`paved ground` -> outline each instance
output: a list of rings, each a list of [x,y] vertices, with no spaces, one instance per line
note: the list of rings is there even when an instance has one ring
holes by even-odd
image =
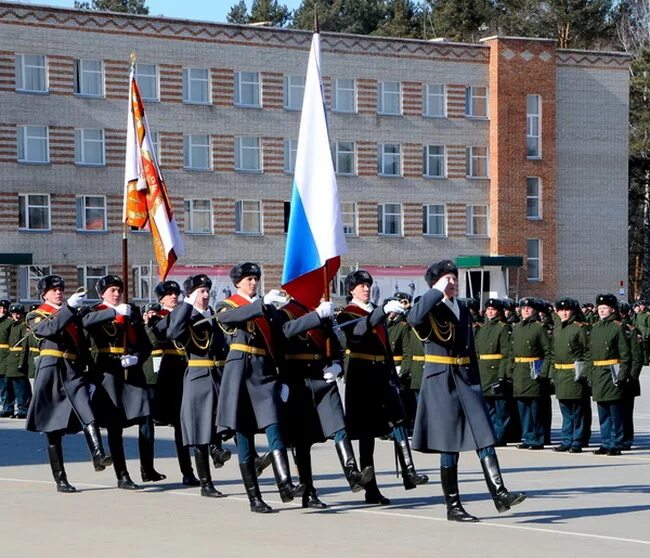
[[[479,524],[463,525],[446,522],[435,456],[415,455],[417,466],[432,476],[430,484],[407,493],[390,470],[394,468],[391,444],[379,441],[377,455],[380,486],[393,503],[390,507],[366,506],[362,497],[345,490],[333,445],[327,444],[314,449],[315,476],[321,496],[332,508],[321,512],[304,511],[297,506],[280,503],[269,473],[261,479],[265,500],[279,511],[265,516],[250,514],[235,458],[214,475],[217,486],[229,496],[217,501],[199,497],[197,489],[180,486],[170,428],[157,429],[157,467],[169,478],[140,492],[117,491],[112,471],[93,472],[82,436],[66,437],[64,448],[69,478],[81,492],[67,495],[56,493],[46,458],[44,437],[24,431],[23,421],[0,419],[0,547],[2,556],[28,558],[90,555],[94,557],[145,557],[284,556],[434,556],[446,558],[471,556],[507,558],[512,556],[543,557],[650,556],[650,368],[642,375],[644,396],[637,403],[638,447],[618,458],[501,448],[499,454],[507,486],[528,491],[530,498],[511,512],[498,515],[489,499],[476,456],[464,453],[459,468],[463,500],[469,511],[483,519]],[[133,480],[139,480],[135,429],[128,430],[127,453]]]

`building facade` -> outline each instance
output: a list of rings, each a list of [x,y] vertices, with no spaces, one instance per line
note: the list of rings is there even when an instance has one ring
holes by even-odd
[[[627,286],[627,168],[628,58],[621,54],[557,49],[554,40],[494,37],[474,45],[329,34],[322,36],[322,60],[332,148],[349,248],[341,272],[364,266],[378,277],[377,297],[389,296],[395,288],[422,292],[424,266],[437,259],[479,255],[524,257],[518,283],[509,271],[509,294],[544,296],[572,295],[588,301],[599,292]],[[71,284],[91,288],[99,275],[120,271],[125,137],[130,54],[137,54],[136,75],[186,251],[171,274],[179,279],[200,269],[214,277],[216,299],[228,294],[228,270],[235,261],[250,260],[262,263],[267,289],[278,285],[281,273],[304,82],[311,32],[82,11],[0,2],[0,253],[31,254],[32,265],[3,265],[0,289],[13,298],[34,300],[38,274],[58,272]],[[157,279],[148,233],[131,233],[129,243],[136,298],[147,299]],[[498,291],[487,282],[482,288],[485,295]]]

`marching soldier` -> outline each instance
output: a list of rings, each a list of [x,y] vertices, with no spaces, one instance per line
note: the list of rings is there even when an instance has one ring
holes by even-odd
[[[644,343],[642,335],[634,325],[630,317],[630,305],[626,302],[619,302],[619,313],[623,324],[627,328],[631,351],[631,360],[632,362],[629,376],[623,387],[624,391],[623,404],[623,425],[624,433],[623,437],[622,450],[630,450],[633,444],[634,438],[634,399],[640,395],[640,384],[639,379],[644,360]]]
[[[8,341],[9,333],[12,323],[9,313],[10,301],[6,299],[0,300],[0,417],[3,418],[11,417],[13,413],[14,401],[8,394],[5,374],[6,358],[9,352],[9,345]]]
[[[31,385],[28,378],[29,362],[29,348],[26,334],[25,309],[22,304],[14,303],[9,308],[9,312],[12,322],[8,338],[9,350],[5,363],[7,391],[15,402],[16,409],[12,418],[25,419],[32,395]]]
[[[552,341],[553,353],[551,375],[562,416],[562,442],[552,449],[557,452],[581,453],[583,446],[585,421],[585,404],[589,405],[586,372],[589,359],[589,341],[586,323],[577,320],[581,317],[579,301],[569,298],[564,298],[557,301],[555,306],[560,322],[555,326]]]
[[[149,396],[142,366],[150,354],[151,348],[141,317],[134,312],[130,304],[122,303],[123,285],[122,279],[115,275],[105,275],[96,282],[96,291],[102,301],[83,317],[83,325],[90,339],[94,360],[90,372],[95,388],[93,403],[100,425],[106,427],[118,488],[137,491],[140,487],[132,481],[127,469],[123,443],[123,429],[134,424],[140,424],[151,414]]]
[[[497,510],[501,513],[526,499],[526,493],[511,493],[505,488],[494,446],[494,432],[481,391],[479,371],[475,352],[471,318],[467,306],[457,300],[458,288],[458,269],[452,261],[444,260],[429,266],[424,277],[430,288],[413,307],[409,315],[409,322],[423,341],[425,354],[424,378],[420,395],[413,438],[413,449],[426,453],[441,452],[441,482],[447,508],[447,517],[449,521],[471,522],[479,520],[466,512],[461,503],[458,486],[457,465],[460,451],[477,450],[487,485]]]
[[[380,307],[375,307],[370,301],[371,287],[374,281],[368,271],[358,270],[345,277],[345,288],[351,301],[336,318],[344,332],[347,340],[345,382],[345,401],[346,418],[350,437],[359,440],[359,458],[361,468],[374,467],[374,452],[375,438],[392,432],[405,490],[414,489],[418,485],[428,483],[428,477],[417,473],[413,461],[405,424],[405,416],[399,395],[397,378],[385,323],[388,315],[392,313],[404,313],[404,307],[396,300],[390,300]],[[367,503],[390,505],[390,500],[381,494],[374,475],[365,486],[365,499]],[[357,321],[353,327],[345,324],[353,320]]]
[[[79,310],[85,298],[85,293],[75,293],[64,302],[64,281],[59,275],[49,275],[38,280],[38,290],[43,302],[37,309],[27,315],[27,323],[39,343],[40,351],[32,401],[28,410],[26,425],[27,430],[46,433],[48,443],[48,456],[58,492],[67,493],[76,492],[75,488],[69,484],[64,467],[62,447],[62,436],[67,433],[75,433],[83,428],[95,471],[101,471],[112,464],[112,458],[105,454],[101,438],[90,403],[88,387],[83,372],[89,357],[87,344],[84,338]]]

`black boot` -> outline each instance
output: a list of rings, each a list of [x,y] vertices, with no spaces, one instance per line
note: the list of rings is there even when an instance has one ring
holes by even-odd
[[[261,458],[258,454],[255,458],[255,468],[257,477],[261,476],[264,470],[271,465],[271,452],[266,452]]]
[[[89,447],[95,471],[102,471],[113,463],[111,456],[105,454],[100,433],[98,428],[94,422],[92,422],[84,427],[84,432],[88,446]]]
[[[395,442],[395,449],[400,465],[404,488],[407,490],[415,489],[417,485],[426,484],[429,480],[428,476],[418,474],[414,467],[410,445],[407,439],[399,442]]]
[[[304,493],[306,488],[303,484],[294,485],[291,480],[288,458],[286,449],[281,449],[271,451],[271,460],[278,489],[281,499],[285,503],[291,502],[296,497],[301,497]]]
[[[366,483],[364,487],[366,492],[365,495],[365,499],[366,503],[371,504],[390,505],[391,501],[380,493],[376,480],[376,478],[373,471],[372,479]]]
[[[133,482],[127,470],[126,462],[123,445],[122,432],[121,428],[115,429],[108,429],[108,444],[112,454],[113,464],[117,480],[117,487],[126,490],[139,490],[141,487]]]
[[[221,468],[227,461],[231,459],[231,451],[222,448],[220,443],[218,444],[209,444],[209,452],[213,462],[215,468]]]
[[[527,496],[524,492],[510,492],[505,488],[499,466],[498,460],[496,454],[482,458],[481,462],[487,486],[492,497],[496,508],[500,514],[508,510],[513,506],[523,502]]]
[[[63,493],[72,493],[76,492],[76,488],[72,486],[68,483],[67,476],[64,467],[62,452],[61,439],[53,440],[48,436],[48,454],[53,476],[57,486],[57,491]]]
[[[200,486],[200,482],[196,477],[193,470],[190,457],[189,447],[183,445],[182,434],[180,425],[174,423],[174,436],[178,462],[182,476],[182,484],[185,486]]]
[[[334,444],[346,479],[350,486],[352,492],[358,492],[363,490],[364,486],[374,478],[374,468],[371,466],[366,467],[361,471],[359,471],[350,440],[346,438]]]
[[[200,485],[200,495],[206,497],[223,497],[224,495],[214,487],[212,482],[209,464],[209,454],[207,444],[193,447],[196,469],[199,477]]]
[[[153,419],[147,416],[145,424],[139,426],[138,444],[139,450],[141,478],[143,482],[155,482],[166,479],[166,475],[157,472],[154,468],[154,430]]]
[[[447,519],[451,521],[466,522],[477,522],[478,518],[467,513],[461,503],[458,487],[457,472],[457,467],[441,467],[440,471],[441,475],[441,483],[447,508]]]
[[[254,462],[250,463],[240,463],[240,469],[244,485],[250,504],[250,510],[255,513],[269,513],[273,512],[273,509],[265,503],[262,499],[257,479]]]
[[[328,506],[318,498],[316,490],[313,484],[313,476],[311,463],[310,446],[296,448],[295,459],[298,471],[300,483],[306,487],[305,491],[302,497],[302,508],[326,509]]]

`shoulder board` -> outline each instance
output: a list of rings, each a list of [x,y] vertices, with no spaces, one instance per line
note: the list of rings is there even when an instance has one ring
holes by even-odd
[[[614,323],[619,326],[623,325],[621,324],[623,323],[619,320],[613,320],[613,324]]]

